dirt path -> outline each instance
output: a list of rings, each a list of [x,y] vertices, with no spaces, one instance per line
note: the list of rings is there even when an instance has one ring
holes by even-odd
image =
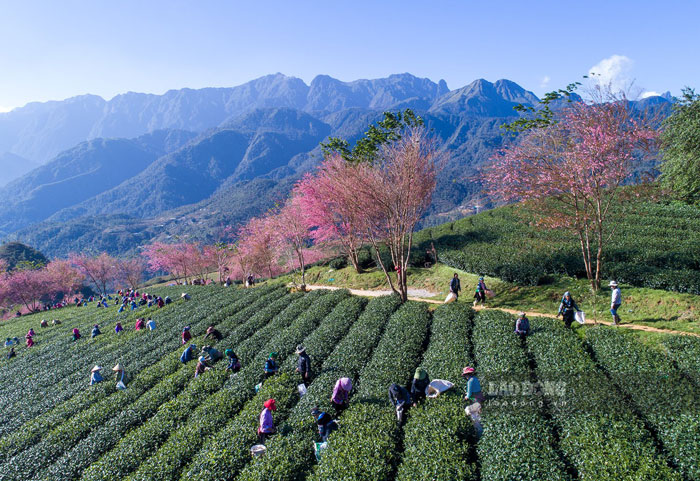
[[[635,330],[660,333],[684,335],[700,337],[700,334],[674,330],[662,329],[636,324],[622,324],[617,327]],[[427,299],[424,297],[434,297],[436,294],[427,291],[423,289],[414,289],[408,288],[409,300],[437,304],[443,304],[443,302],[435,300]],[[369,297],[377,297],[392,294],[391,290],[370,290],[348,289],[354,295]],[[316,285],[306,285],[307,289],[312,290],[324,289],[333,290],[343,289],[343,287]],[[534,317],[558,318],[556,315],[529,311],[525,311],[527,316]],[[516,315],[523,311],[505,308],[491,308],[496,309]],[[612,326],[612,322],[597,322],[587,321],[586,325],[602,324],[603,325]],[[477,306],[475,310],[481,310],[487,308],[484,306]]]

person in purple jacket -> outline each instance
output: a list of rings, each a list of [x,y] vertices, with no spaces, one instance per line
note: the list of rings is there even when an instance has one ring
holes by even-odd
[[[346,409],[348,405],[349,394],[352,389],[352,382],[350,378],[342,377],[336,383],[331,397],[331,401],[336,413],[336,417]]]
[[[276,411],[276,404],[275,399],[268,399],[264,404],[264,408],[260,414],[258,432],[257,430],[259,444],[263,444],[270,435],[276,432],[273,419],[272,412]]]

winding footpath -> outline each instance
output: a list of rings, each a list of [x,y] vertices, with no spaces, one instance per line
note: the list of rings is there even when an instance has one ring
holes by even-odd
[[[617,327],[635,330],[660,333],[691,336],[700,338],[700,334],[668,329],[661,329],[653,327],[635,324],[621,324]],[[428,297],[434,297],[436,294],[427,291],[423,289],[414,289],[408,288],[409,300],[424,302],[432,304],[443,304],[443,302],[425,298]],[[357,296],[376,297],[392,294],[392,290],[373,290],[349,289],[350,293]],[[341,287],[318,285],[306,285],[307,290],[314,290],[323,289],[332,290],[345,289]],[[534,317],[558,318],[556,315],[531,311],[525,311],[527,316]],[[498,308],[488,308],[505,312],[516,315],[523,311],[497,307]],[[610,322],[599,321],[601,322],[586,321],[585,325],[595,325],[600,324],[610,326],[614,325]],[[479,310],[486,309],[486,306],[477,306],[475,310]]]

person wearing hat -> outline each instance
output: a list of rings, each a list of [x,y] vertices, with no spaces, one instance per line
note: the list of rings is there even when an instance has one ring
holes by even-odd
[[[617,325],[621,322],[618,314],[616,313],[621,305],[621,292],[617,282],[613,280],[609,283],[609,287],[612,289],[611,306],[610,311],[613,317],[613,325]]]
[[[62,321],[55,319],[53,320],[52,321],[52,325],[60,325]]]
[[[400,425],[403,422],[405,413],[408,408],[411,404],[411,397],[409,391],[395,382],[389,386],[389,398],[392,405],[396,410],[397,420]]]
[[[334,386],[331,398],[331,403],[335,410],[336,418],[344,410],[348,407],[349,395],[352,389],[352,380],[346,376],[337,380]]]
[[[195,370],[195,378],[202,374],[206,371],[211,369],[212,368],[208,365],[207,360],[205,356],[200,356],[198,360],[198,363]]]
[[[476,307],[477,303],[484,303],[486,299],[486,294],[487,288],[484,281],[484,277],[479,277],[478,283],[475,290],[473,306]]]
[[[569,291],[565,292],[560,304],[557,316],[562,315],[565,324],[567,328],[570,328],[572,324],[575,319],[575,313],[580,311],[576,303],[572,297]]]
[[[268,399],[264,404],[264,408],[261,413],[259,419],[259,426],[257,431],[258,437],[258,444],[263,444],[270,435],[275,433],[276,431],[274,424],[272,413],[277,410],[275,399]]]
[[[40,327],[43,328],[47,328],[48,326],[48,321],[43,319],[42,320],[40,323]]]
[[[140,330],[145,329],[145,320],[142,318],[138,318],[135,324],[135,330],[139,331]]]
[[[529,320],[526,316],[526,312],[520,312],[515,325],[515,333],[519,335],[523,339],[529,334],[530,328]]]
[[[91,369],[90,385],[92,385],[103,381],[101,374],[102,367],[96,365]]]
[[[11,347],[13,344],[12,338],[7,337],[5,343],[4,342],[5,347]]]
[[[234,373],[239,371],[241,367],[240,362],[235,352],[231,349],[226,349],[225,354],[228,359],[228,364],[226,370],[230,370],[234,372]]]
[[[72,337],[73,341],[76,341],[80,339],[81,337],[80,332],[78,328],[73,328],[72,333]]]
[[[326,412],[321,411],[318,406],[311,409],[311,413],[318,427],[319,434],[322,442],[326,442],[328,440],[328,436],[334,431],[338,429],[338,425],[331,415]]]
[[[94,338],[99,335],[101,334],[98,323],[97,325],[96,323],[93,328],[91,333],[91,337]]]
[[[120,322],[117,322],[115,326],[115,333],[117,333],[117,334],[123,331],[124,330]]]
[[[181,336],[183,345],[190,341],[192,337],[190,330],[190,326],[185,326],[183,329]]]
[[[430,384],[430,380],[427,372],[423,367],[418,367],[415,372],[411,387],[410,394],[413,401],[414,408],[420,400],[421,402],[426,396],[426,390],[429,384]]]
[[[115,381],[117,382],[121,382],[125,385],[127,381],[127,377],[126,375],[125,370],[121,364],[117,363],[113,368],[112,370],[115,374]]]
[[[298,356],[298,365],[296,371],[302,376],[302,381],[307,388],[310,384],[311,374],[311,362],[310,358],[306,352],[304,345],[298,345],[295,352]]]
[[[223,358],[223,356],[218,350],[211,346],[206,345],[202,347],[200,354],[206,357],[209,362],[215,362]]]
[[[194,359],[195,358],[197,346],[195,344],[191,344],[184,350],[180,358],[181,363],[186,363]]]
[[[33,328],[30,328],[26,335],[26,337],[31,337],[35,336],[35,330],[34,332]]]
[[[271,352],[269,356],[264,365],[264,380],[274,375],[278,372],[279,368],[276,361],[278,356],[278,352]]]
[[[485,399],[481,389],[480,383],[475,373],[475,368],[468,366],[462,370],[462,377],[467,379],[466,394],[464,398],[469,403],[464,412],[471,417],[478,436],[480,436],[483,430],[480,420],[481,407]]]
[[[205,340],[210,338],[219,341],[223,338],[222,334],[212,325],[211,325],[206,329],[206,334],[204,338]]]
[[[149,330],[152,331],[156,329],[156,322],[149,317],[147,322],[146,324]]]

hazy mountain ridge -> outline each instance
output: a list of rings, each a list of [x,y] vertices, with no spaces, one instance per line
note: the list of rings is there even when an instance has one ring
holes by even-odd
[[[150,239],[167,240],[171,235],[211,242],[222,225],[235,225],[265,210],[284,197],[295,181],[323,158],[318,144],[329,136],[339,136],[353,142],[362,136],[369,124],[381,119],[383,110],[397,110],[399,105],[424,105],[417,110],[450,158],[440,176],[429,215],[463,212],[479,194],[478,168],[511,137],[503,135],[501,124],[517,115],[512,108],[519,103],[534,104],[538,98],[509,79],[492,83],[482,79],[450,92],[444,82],[437,83],[403,74],[382,79],[345,82],[319,75],[308,87],[301,80],[279,74],[268,76],[231,89],[172,90],[161,96],[128,93],[107,102],[117,113],[125,110],[117,105],[139,103],[139,116],[119,119],[116,113],[93,126],[92,133],[147,128],[162,124],[183,125],[183,112],[194,112],[188,131],[164,130],[130,139],[94,139],[62,152],[56,158],[0,190],[0,233],[32,243],[51,255],[87,247],[121,254]],[[639,106],[669,107],[668,99],[653,97],[639,102]],[[59,192],[67,186],[70,191],[63,197]]]

